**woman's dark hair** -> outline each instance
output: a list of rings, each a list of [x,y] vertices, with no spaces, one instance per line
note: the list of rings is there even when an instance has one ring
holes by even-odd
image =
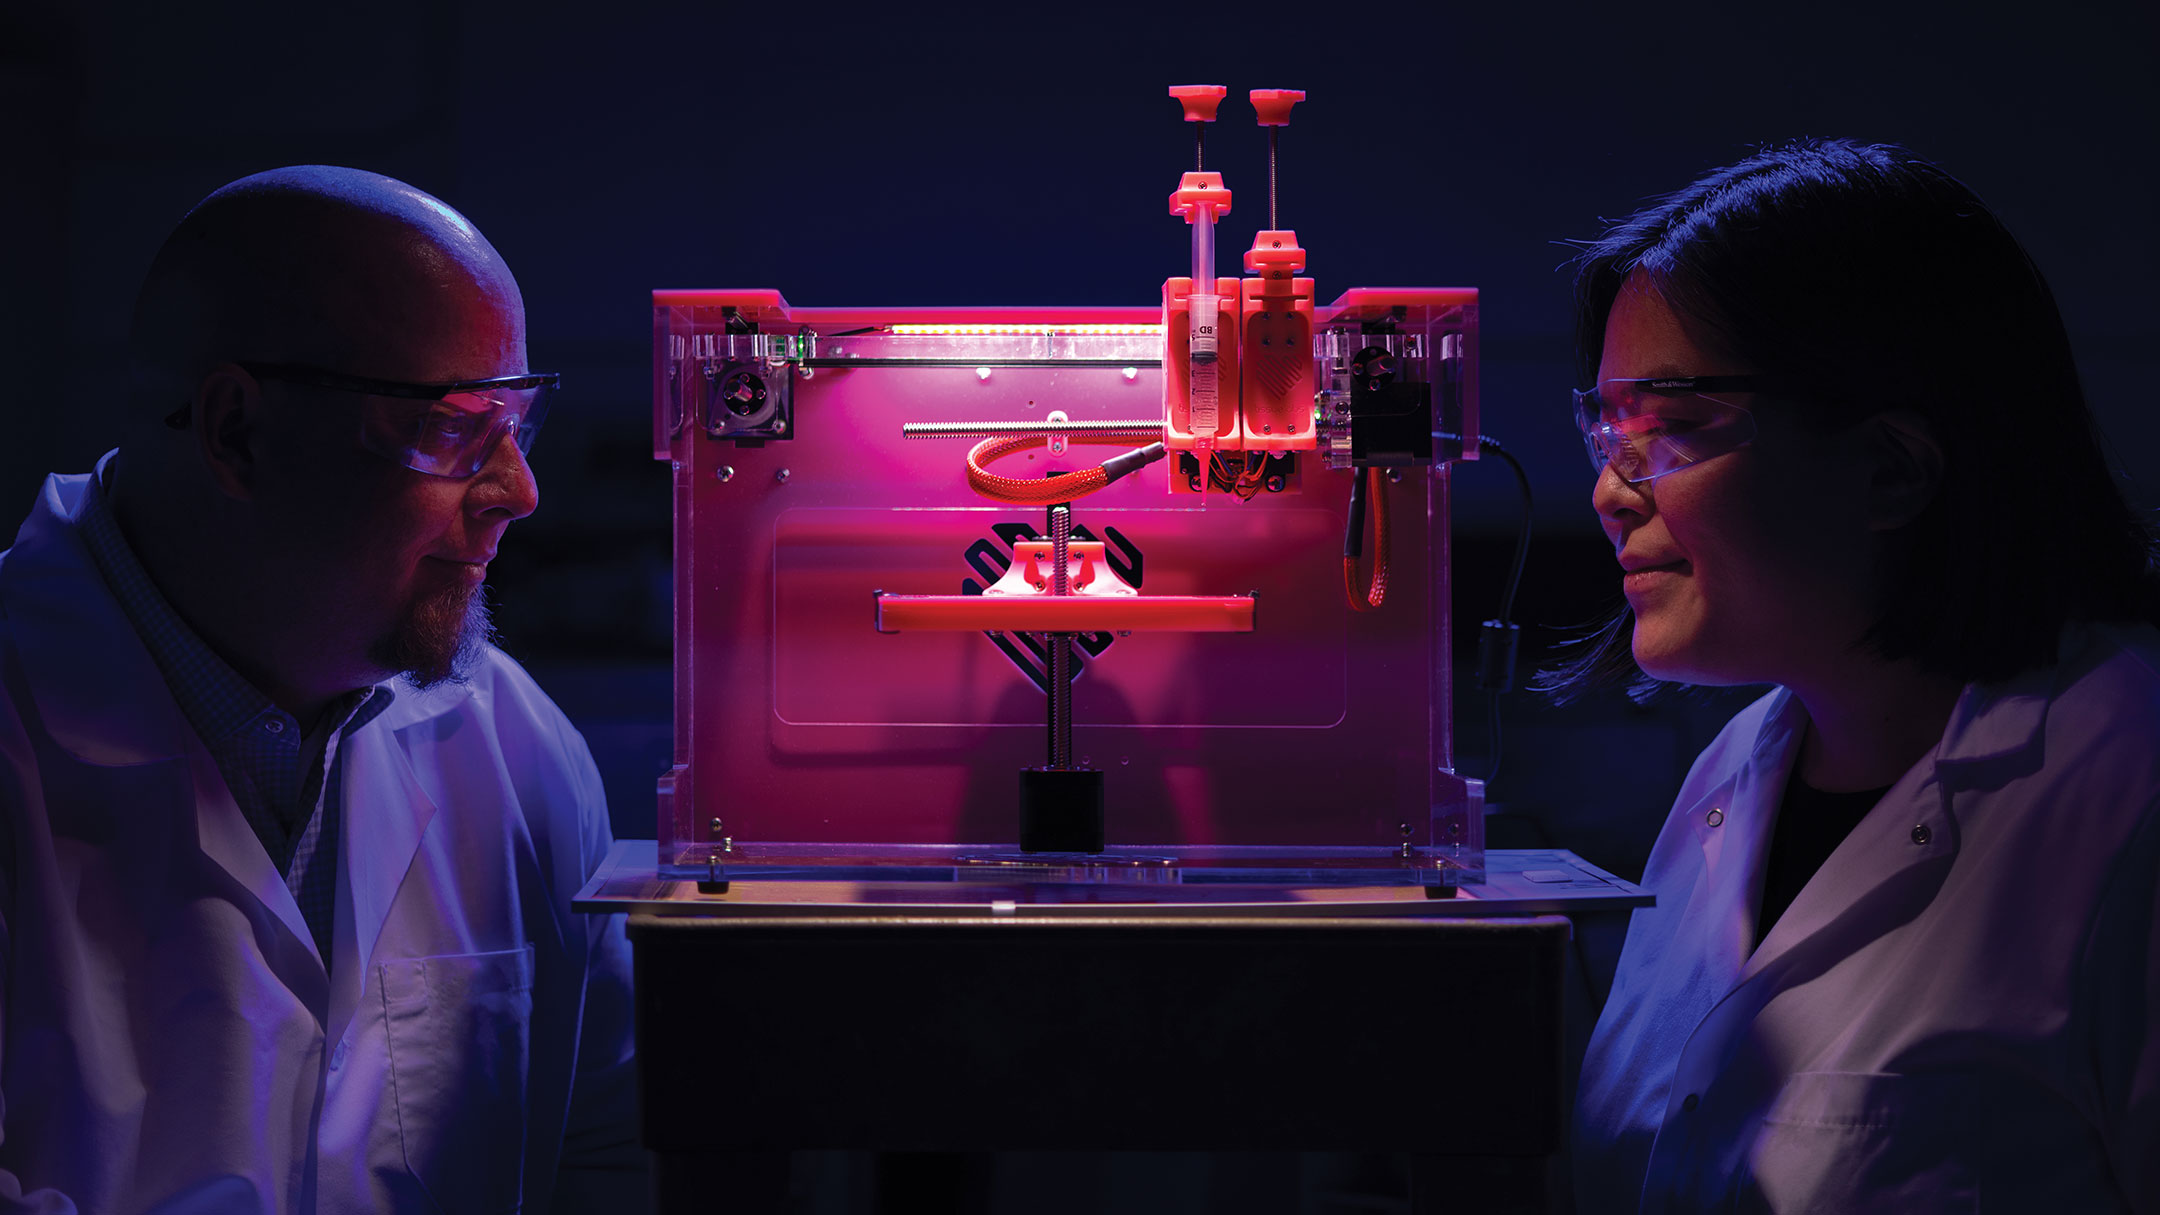
[[[1834,429],[1894,408],[1915,411],[1929,421],[1945,456],[1940,492],[1916,520],[1894,534],[1884,563],[1876,622],[1863,643],[1887,659],[1913,659],[1926,669],[1969,681],[1995,681],[2054,660],[2059,631],[2069,620],[2160,619],[2154,538],[2125,499],[2107,464],[2052,292],[2026,252],[1971,190],[1942,170],[1898,146],[1808,139],[1759,153],[1713,173],[1614,226],[1577,259],[1575,345],[1578,384],[1594,386],[1608,317],[1623,282],[1640,269],[1700,341],[1746,364],[1809,421]],[[1597,685],[1624,682],[1639,699],[1658,687],[1632,661],[1632,616],[1623,609],[1534,685],[1563,699]]]

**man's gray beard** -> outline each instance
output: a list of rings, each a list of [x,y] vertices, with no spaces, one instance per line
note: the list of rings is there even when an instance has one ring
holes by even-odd
[[[465,682],[494,636],[484,585],[469,589],[458,587],[417,601],[397,628],[374,647],[370,657],[383,667],[401,672],[416,689],[425,690],[447,682]]]

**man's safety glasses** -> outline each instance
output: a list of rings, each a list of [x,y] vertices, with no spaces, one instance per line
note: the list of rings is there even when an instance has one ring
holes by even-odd
[[[1757,431],[1751,411],[1718,395],[1760,391],[1759,376],[1731,375],[1602,380],[1594,390],[1574,392],[1576,422],[1584,439],[1594,471],[1610,465],[1624,481],[1636,485],[1738,448],[1752,439]]]
[[[357,377],[304,366],[247,362],[239,365],[259,379],[351,392],[378,399],[368,401],[360,437],[366,449],[425,475],[460,478],[471,476],[484,466],[503,437],[512,435],[520,453],[528,453],[546,414],[549,394],[559,383],[559,374],[532,374],[433,384],[417,384]],[[167,424],[183,430],[189,424],[187,406],[167,418]]]

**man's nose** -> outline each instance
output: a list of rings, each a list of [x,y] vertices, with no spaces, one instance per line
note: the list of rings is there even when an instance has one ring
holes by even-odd
[[[537,481],[525,453],[520,450],[513,435],[504,435],[475,478],[475,483],[468,497],[468,509],[480,517],[506,516],[511,520],[525,518],[537,508],[538,498]]]

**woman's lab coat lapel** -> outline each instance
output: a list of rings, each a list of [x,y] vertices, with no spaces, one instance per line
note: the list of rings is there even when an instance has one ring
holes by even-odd
[[[1735,909],[1732,915],[1696,918],[1689,928],[1705,938],[1703,954],[1718,971],[1717,990],[1729,994],[1749,971],[1756,936],[1763,872],[1783,789],[1808,723],[1803,708],[1789,692],[1780,692],[1744,761],[1685,811],[1701,860],[1700,884],[1709,906]]]
[[[1969,686],[1955,707],[1940,744],[1901,779],[1839,845],[1744,963],[1731,990],[1700,1019],[1680,1055],[1640,1198],[1645,1211],[1707,1200],[1745,1169],[1751,1136],[1726,1133],[1760,1115],[1778,1098],[1787,1079],[1801,1072],[1879,1067],[1865,1052],[1856,1061],[1818,1053],[1849,1038],[1845,1025],[1863,1014],[1848,1002],[1873,987],[1853,969],[1898,957],[1878,947],[1926,912],[1948,876],[1964,836],[1960,813],[1969,819],[1989,790],[2038,766],[2055,672],[2041,669],[2005,685]],[[1736,785],[1754,779],[1762,814],[1750,850],[1750,881],[1706,905],[1754,935],[1764,862],[1777,801],[1800,745],[1804,714],[1779,714],[1792,725],[1773,741],[1771,729],[1735,778]],[[1704,1102],[1694,1122],[1682,1117],[1694,1096]],[[1706,867],[1724,859],[1706,852]]]
[[[2052,689],[2052,672],[2043,668],[2005,685],[1969,685],[1958,700],[1938,747],[1903,776],[1830,855],[1746,963],[1740,979],[1745,984],[1764,974],[1779,973],[1777,987],[1804,979],[1813,969],[1807,956],[1820,948],[1834,951],[1828,962],[1866,941],[1845,936],[1851,929],[1878,936],[1886,926],[1903,922],[1899,908],[1915,912],[1940,882],[1961,841],[1957,811],[1960,792],[1997,783],[1986,775],[1991,766],[2029,767],[2036,759]],[[1751,932],[1760,894],[1759,877],[1748,901]],[[1781,790],[1792,759],[1788,757],[1775,784]],[[1789,747],[1796,758],[1800,734],[1796,730]]]
[[[1967,688],[1935,753],[1914,766],[1839,845],[1755,949],[1763,876],[1779,803],[1804,737],[1806,713],[1787,692],[1749,757],[1693,814],[1707,878],[1719,884],[1707,907],[1728,909],[1728,915],[1704,917],[1694,931],[1725,934],[1713,955],[1736,963],[1732,987],[1704,1014],[1682,1051],[1669,1094],[1665,1125],[1674,1127],[1686,1101],[1716,1085],[1751,1089],[1720,1107],[1756,1108],[1776,1095],[1768,1086],[1812,1061],[1785,1057],[1791,1044],[1815,1035],[1782,1023],[1776,997],[1824,976],[1866,945],[1922,911],[1945,877],[1960,844],[1954,797],[1975,764],[2013,759],[2037,743],[2044,720],[2048,688],[2040,687]],[[1685,1144],[1665,1142],[1661,1135],[1645,1179],[1643,1209],[1660,1209],[1675,1197],[1675,1168],[1688,1153]],[[1727,825],[1735,808],[1745,811],[1745,829],[1719,841],[1703,817],[1720,797],[1729,799]],[[1791,1015],[1817,1017],[1821,1010],[1806,1009]]]

